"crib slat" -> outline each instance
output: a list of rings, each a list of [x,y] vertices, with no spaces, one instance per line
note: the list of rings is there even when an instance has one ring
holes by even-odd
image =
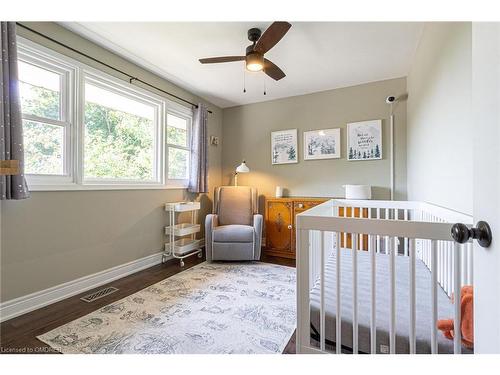
[[[454,250],[455,248],[453,243],[450,243],[450,266],[451,264],[450,271],[450,292],[453,293],[455,286],[455,268],[454,270],[455,264],[455,252]]]
[[[453,293],[454,289],[454,283],[455,279],[454,270],[454,249],[455,247],[453,242],[449,242],[449,254],[450,260],[448,264],[449,264],[449,285],[450,295]]]
[[[371,354],[376,354],[376,258],[375,237],[370,234],[368,242],[369,250],[371,258],[371,306],[370,329],[370,350]]]
[[[353,327],[352,326],[353,332],[353,354],[358,354],[358,286],[357,273],[358,269],[357,264],[358,237],[358,234],[352,233],[351,235],[353,239],[352,258],[352,275],[353,291],[352,295],[353,313],[352,319]]]
[[[452,262],[450,248],[451,244],[452,245],[450,241],[446,241],[446,257],[445,266],[448,266],[446,272],[446,292],[450,297],[451,295],[450,291],[452,290],[451,286],[451,282],[452,284],[451,278],[452,274],[451,270],[454,268],[449,266]]]
[[[354,238],[355,234],[353,233],[351,233],[351,249],[354,249]],[[355,218],[355,211],[356,207],[353,206],[351,209],[351,217],[354,218]]]
[[[453,265],[454,279],[454,330],[454,354],[461,354],[461,306],[460,299],[461,301],[460,280],[460,262],[462,246],[458,243],[454,243],[454,261]]]
[[[438,282],[442,285],[442,276],[443,270],[442,272],[443,267],[442,252],[442,247],[443,243],[442,241],[438,241]]]
[[[427,256],[428,254],[428,248],[429,242],[428,240],[424,240],[424,252],[423,261],[426,266],[428,266]]]
[[[467,280],[467,274],[466,263],[467,259],[466,248],[465,246],[462,247],[463,253],[462,255],[461,253],[460,262],[460,270],[461,278],[460,287],[464,286]]]
[[[447,246],[448,242],[443,240],[442,245],[442,250],[441,248],[442,256],[442,285],[445,292],[447,293],[447,270],[446,266],[447,262]]]
[[[409,305],[410,309],[409,314],[410,321],[409,332],[409,350],[410,354],[414,354],[416,351],[416,266],[416,240],[412,238],[410,241],[409,252]]]
[[[425,242],[427,243],[426,255],[425,263],[429,269],[430,267],[430,257],[431,245],[431,241],[429,240]]]
[[[432,312],[431,323],[431,354],[438,354],[437,337],[437,329],[438,307],[437,292],[438,294],[437,269],[438,271],[437,258],[437,240],[432,240],[431,251],[431,308]]]
[[[467,262],[468,270],[467,274],[468,274],[467,280],[467,284],[470,285],[474,284],[473,283],[473,260],[472,243],[470,242],[471,243],[467,243],[467,257],[468,261]]]
[[[378,234],[376,237],[376,252],[379,253],[380,253],[380,237]],[[377,207],[376,212],[376,218],[379,219],[380,219],[380,208]]]
[[[441,284],[445,290],[446,292],[446,287],[444,286],[446,283],[446,264],[447,266],[446,259],[446,243],[445,241],[441,241]]]
[[[408,256],[408,243],[409,239],[408,238],[404,238],[404,255],[407,256]],[[406,208],[404,211],[404,221],[408,221],[408,211]]]
[[[341,248],[340,237],[341,233],[337,231],[336,242],[336,252],[337,250],[336,259],[336,353],[341,355]]]
[[[392,240],[387,236],[386,238],[386,242],[389,246],[390,264],[390,302],[391,306],[390,315],[390,338],[389,342],[390,346],[390,354],[395,354],[396,344],[396,331],[395,333],[396,325],[396,284],[395,255],[395,247]]]
[[[309,279],[310,235],[310,231],[302,229],[297,231],[297,243],[299,247],[297,249],[297,337],[297,343],[296,344],[298,353],[302,353],[304,347],[310,347],[310,290]]]
[[[326,333],[325,326],[325,247],[324,242],[325,244],[324,238],[327,232],[321,231],[320,234],[320,349],[325,352],[325,331]]]
[[[425,263],[430,270],[430,259],[431,245],[431,241],[429,240],[425,242],[427,243],[427,245],[426,258]]]
[[[450,273],[450,269],[454,269],[453,268],[449,266],[451,264],[450,249],[451,242],[447,241],[446,243],[445,258],[445,285],[446,285],[445,289],[449,297],[450,295],[451,297],[451,290]]]

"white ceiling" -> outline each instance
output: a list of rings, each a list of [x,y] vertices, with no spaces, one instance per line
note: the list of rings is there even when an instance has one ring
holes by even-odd
[[[203,65],[198,62],[198,58],[231,55],[244,55],[245,47],[250,44],[247,38],[247,30],[253,26],[265,30],[271,22],[228,22],[214,23],[179,22],[147,23],[102,22],[98,23],[63,23],[64,27],[68,28],[223,108],[233,106],[298,95],[404,76],[408,74],[414,53],[423,28],[423,23],[359,22],[355,23],[335,22],[293,22],[290,30],[285,36],[266,56],[288,75],[280,81],[275,81],[260,73],[246,72],[246,93],[243,93],[244,62]],[[265,81],[267,95],[262,95]]]

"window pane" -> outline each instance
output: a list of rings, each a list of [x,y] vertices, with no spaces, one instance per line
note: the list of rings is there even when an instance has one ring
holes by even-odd
[[[168,167],[168,179],[188,179],[188,169],[189,151],[180,149],[173,148],[169,148]]]
[[[187,147],[187,120],[167,113],[167,143]]]
[[[85,149],[84,172],[85,178],[119,179],[147,181],[155,179],[155,111],[154,107],[87,83],[85,87]]]
[[[23,120],[23,130],[25,154],[25,170],[27,174],[43,174],[60,175],[64,174],[64,165],[63,161],[64,145],[64,127],[56,126],[31,121]]]
[[[22,113],[58,120],[60,120],[61,97],[60,92],[60,85],[61,75],[18,60],[19,76],[19,81],[22,109]]]

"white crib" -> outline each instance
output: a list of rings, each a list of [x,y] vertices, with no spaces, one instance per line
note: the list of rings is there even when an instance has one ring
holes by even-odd
[[[458,222],[472,226],[472,217],[448,209],[422,202],[333,199],[298,215],[296,219],[297,247],[297,353],[317,353],[342,352],[342,340],[345,330],[349,330],[349,347],[354,354],[359,352],[358,294],[367,290],[359,290],[358,281],[362,275],[368,282],[369,318],[363,337],[367,341],[364,352],[380,353],[377,343],[377,312],[378,306],[377,293],[381,294],[380,283],[380,260],[387,263],[387,284],[383,286],[382,293],[388,293],[388,326],[387,353],[396,353],[396,327],[401,342],[401,323],[395,319],[406,319],[407,328],[408,354],[417,353],[417,329],[416,271],[425,268],[430,292],[428,297],[429,317],[418,316],[420,323],[424,317],[429,322],[428,337],[430,353],[438,353],[438,334],[436,324],[438,317],[438,300],[443,304],[443,296],[451,306],[451,294],[459,295],[462,285],[473,285],[473,258],[471,241],[463,245],[454,242],[451,236],[451,226]],[[396,291],[401,292],[402,285],[396,284],[396,264],[399,271],[397,280],[401,280],[401,264],[405,264],[404,275],[407,299],[407,314],[396,313]],[[327,306],[325,302],[329,297],[333,296],[335,349],[327,348]],[[318,296],[318,325],[316,343],[311,338],[311,296],[314,290]],[[349,290],[349,302],[352,306],[349,312],[349,325],[347,329],[342,314],[345,291]],[[451,312],[453,316],[455,327],[460,327],[460,303],[453,303]],[[451,351],[457,354],[462,352],[461,338],[459,329],[455,335]],[[350,278],[347,283],[341,272],[348,261]],[[360,275],[360,263],[365,267],[361,271],[369,274]],[[327,283],[328,277],[333,278],[333,283]],[[419,341],[423,334],[419,326]],[[328,263],[331,256],[334,263]],[[351,243],[349,247],[348,235]]]

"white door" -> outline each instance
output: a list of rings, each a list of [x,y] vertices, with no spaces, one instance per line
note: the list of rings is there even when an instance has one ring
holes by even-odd
[[[481,220],[488,222],[492,230],[493,240],[490,248],[482,248],[474,240],[474,312],[475,328],[474,337],[476,353],[500,353],[500,146],[500,23],[474,23],[472,29],[472,95],[473,121],[474,155],[474,222]],[[466,170],[463,177],[467,176]]]

